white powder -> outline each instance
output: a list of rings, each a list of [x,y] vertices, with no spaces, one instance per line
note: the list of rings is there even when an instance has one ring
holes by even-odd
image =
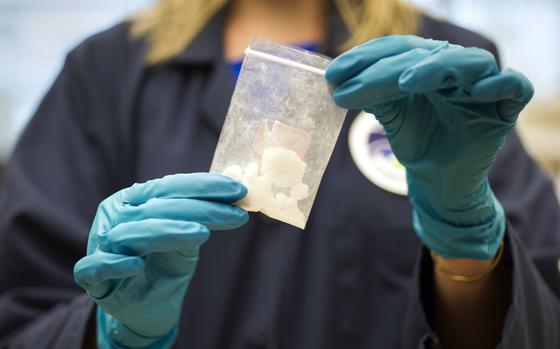
[[[309,186],[301,182],[296,184],[291,188],[290,193],[292,197],[296,200],[302,200],[308,197],[309,193]]]
[[[309,186],[302,182],[306,167],[306,163],[293,151],[278,147],[272,147],[264,150],[262,155],[260,172],[258,163],[252,162],[243,169],[238,164],[230,165],[224,170],[223,174],[241,182],[248,190],[247,196],[235,203],[246,210],[255,212],[260,211],[271,217],[291,224],[301,228],[305,226],[305,217],[297,202],[308,197],[309,193]]]
[[[264,150],[262,157],[262,171],[263,175],[271,179],[273,184],[281,188],[289,188],[302,181],[306,167],[306,163],[293,151],[278,147],[272,147]]]

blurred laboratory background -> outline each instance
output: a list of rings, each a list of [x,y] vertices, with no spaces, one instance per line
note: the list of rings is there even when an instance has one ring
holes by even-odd
[[[0,178],[2,164],[7,160],[20,133],[32,115],[37,105],[59,71],[67,51],[88,36],[121,20],[131,13],[150,4],[156,0],[0,0]],[[560,62],[560,0],[410,0],[434,16],[448,19],[455,23],[485,35],[497,43],[504,67],[513,67],[526,73],[535,84],[536,96],[521,118],[519,131],[528,149],[554,178],[560,189]]]

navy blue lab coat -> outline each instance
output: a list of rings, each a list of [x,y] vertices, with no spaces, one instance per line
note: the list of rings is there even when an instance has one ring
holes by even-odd
[[[144,42],[130,40],[124,23],[87,40],[69,54],[63,69],[22,136],[7,167],[0,206],[0,343],[9,348],[79,348],[94,305],[73,281],[72,266],[85,254],[88,232],[99,202],[121,188],[168,174],[208,171],[234,86],[230,69],[222,55],[223,12],[216,16],[185,51],[164,64],[148,68],[143,62]],[[280,348],[299,349],[322,348],[433,348],[436,341],[428,320],[431,268],[430,260],[411,227],[411,206],[406,197],[392,194],[370,183],[357,169],[348,151],[348,127],[357,113],[350,112],[326,172],[305,232],[254,213],[246,226],[235,231],[215,232],[201,250],[201,259],[186,296],[176,348]],[[560,253],[560,211],[551,183],[524,150],[516,134],[511,134],[491,171],[491,185],[505,208],[508,222],[504,263],[513,271],[513,298],[503,330],[501,348],[560,348],[560,280],[557,264]],[[419,35],[487,49],[496,54],[495,45],[475,33],[423,16]],[[332,16],[324,52],[332,56],[347,34],[337,14]]]

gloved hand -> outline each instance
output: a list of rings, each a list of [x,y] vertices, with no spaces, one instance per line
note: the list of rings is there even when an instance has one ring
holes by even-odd
[[[246,223],[248,219],[247,212],[228,203],[241,199],[246,193],[245,187],[230,178],[218,174],[196,173],[172,175],[131,186],[112,195],[100,204],[90,232],[86,256],[75,265],[74,272],[75,279],[98,305],[97,322],[98,343],[100,348],[169,348],[175,340],[184,295],[195,270],[200,246],[209,238],[209,230],[224,230],[236,228]]]
[[[514,127],[518,115],[534,94],[532,85],[522,74],[510,69],[500,72],[493,56],[487,51],[476,48],[466,48],[441,41],[428,40],[413,36],[387,36],[358,46],[336,58],[326,71],[326,78],[335,88],[333,93],[336,103],[342,107],[360,109],[373,113],[383,126],[394,153],[401,163],[406,167],[410,201],[413,205],[413,227],[425,245],[444,258],[490,259],[495,255],[505,231],[505,216],[488,183],[488,172],[509,131]]]

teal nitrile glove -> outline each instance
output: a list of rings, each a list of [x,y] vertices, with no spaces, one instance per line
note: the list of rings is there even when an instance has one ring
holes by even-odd
[[[488,172],[509,131],[514,127],[518,115],[534,94],[532,85],[522,74],[510,69],[500,72],[493,56],[487,51],[476,48],[466,48],[441,41],[429,40],[413,36],[387,36],[358,46],[336,58],[326,71],[326,78],[334,87],[334,100],[342,107],[360,109],[373,113],[383,126],[394,153],[401,163],[406,167],[410,201],[413,205],[413,227],[425,245],[444,258],[490,259],[495,255],[505,231],[505,216],[488,183]]]
[[[98,343],[100,348],[169,348],[175,340],[184,295],[195,270],[200,246],[209,238],[209,230],[224,230],[236,228],[246,223],[248,219],[247,212],[229,203],[239,200],[247,194],[244,186],[229,178],[218,174],[197,173],[172,175],[131,186],[112,195],[100,204],[91,229],[86,256],[75,265],[74,274],[76,282],[83,287],[98,305],[97,322]]]

